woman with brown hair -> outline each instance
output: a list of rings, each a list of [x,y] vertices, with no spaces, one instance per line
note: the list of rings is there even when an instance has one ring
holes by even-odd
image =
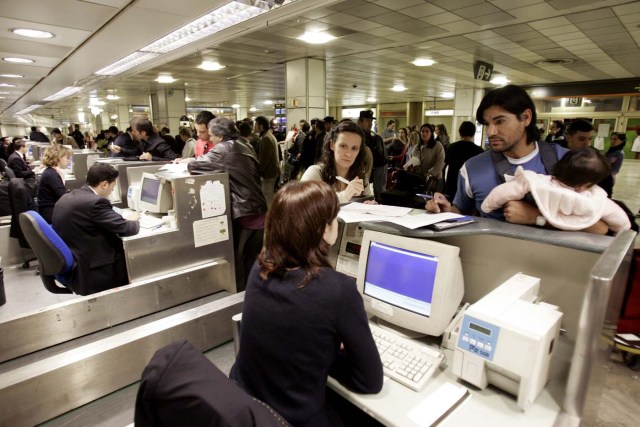
[[[298,426],[328,426],[335,415],[325,404],[326,383],[329,373],[352,390],[361,393],[378,393],[382,386],[382,367],[379,355],[372,337],[361,297],[353,279],[332,269],[328,260],[329,248],[336,242],[338,230],[337,216],[339,208],[336,192],[324,182],[314,180],[303,182],[293,181],[277,192],[266,219],[264,247],[249,277],[244,302],[239,353],[231,374],[248,393],[267,403],[292,424]]]
[[[42,165],[46,167],[42,173],[39,181],[37,195],[37,207],[40,214],[48,223],[51,223],[54,206],[58,199],[67,192],[65,185],[65,171],[72,155],[72,150],[60,144],[52,144],[44,153],[42,159]]]

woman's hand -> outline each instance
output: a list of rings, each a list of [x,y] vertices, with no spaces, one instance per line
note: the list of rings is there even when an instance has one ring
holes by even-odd
[[[364,189],[364,184],[362,179],[358,177],[356,177],[348,184],[346,189],[345,191],[348,199],[350,199],[355,196],[357,196],[363,193]]]

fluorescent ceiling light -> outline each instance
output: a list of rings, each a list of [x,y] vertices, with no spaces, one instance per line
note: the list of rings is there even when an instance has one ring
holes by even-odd
[[[253,112],[257,111],[257,108],[256,107],[252,107],[248,110],[251,112]]]
[[[312,44],[322,44],[326,43],[337,38],[325,32],[306,32],[296,39]]]
[[[368,99],[367,97],[367,102],[373,103],[377,101],[378,100],[374,97],[369,97]]]
[[[68,96],[74,94],[78,92],[83,88],[75,86],[74,86],[70,86],[61,90],[56,93],[45,98],[44,97],[44,101],[55,101]]]
[[[169,74],[160,74],[156,80],[158,83],[166,84],[175,82],[176,80]]]
[[[34,104],[15,113],[15,116],[18,116],[26,114],[42,106],[39,104]]]
[[[83,108],[78,108],[78,112],[83,112]]]
[[[107,100],[116,100],[120,99],[120,97],[114,94],[108,94],[106,97]]]
[[[111,76],[119,74],[145,62],[146,62],[160,55],[154,53],[138,52],[134,52],[126,57],[112,64],[97,71],[95,74],[100,75],[109,75]]]
[[[99,115],[103,110],[97,107],[93,106],[90,108],[91,113],[95,116]]]
[[[0,99],[6,99],[6,97],[2,96],[0,96]]]
[[[425,66],[430,66],[436,63],[434,60],[425,58],[416,58],[412,63],[413,65],[422,67]]]
[[[0,83],[0,87],[17,87],[17,85],[15,84],[4,83]]]
[[[500,85],[502,86],[506,85],[511,82],[504,76],[496,76],[489,82],[496,85]]]
[[[78,116],[78,121],[82,123],[84,123],[85,119],[85,114],[84,112],[80,112],[76,115]]]
[[[114,114],[109,117],[113,120],[116,120],[118,117],[118,115],[116,114]]]
[[[271,100],[266,100],[262,102],[264,103],[262,104],[268,105],[272,105],[275,103]]]
[[[215,61],[203,61],[201,65],[197,67],[199,68],[206,71],[216,71],[224,68],[226,67],[222,65]]]
[[[454,98],[455,95],[454,92],[442,92],[441,95],[442,98]]]
[[[208,13],[159,39],[122,59],[96,72],[99,75],[116,75],[152,59],[160,55],[174,50],[209,36],[230,27],[297,0],[255,1],[256,5],[249,5],[244,1],[233,1]]]
[[[406,90],[406,87],[404,85],[398,84],[399,85],[395,85],[391,90],[397,92],[401,92]]]
[[[24,75],[12,74],[0,74],[0,77],[11,78],[24,78]]]
[[[34,60],[26,58],[12,57],[4,57],[3,60],[7,62],[16,63],[21,63],[25,64],[28,63],[32,63],[35,61]]]
[[[250,5],[239,1],[233,1],[223,6],[216,9],[186,25],[170,33],[156,41],[142,48],[139,51],[159,53],[166,53],[174,50],[209,36],[234,25],[245,21],[269,11],[270,7],[269,2],[263,1],[256,2],[257,6]],[[276,9],[276,4],[271,7]]]
[[[185,96],[185,102],[187,102],[192,101],[190,100],[192,99],[187,96]]]
[[[89,98],[89,107],[96,106],[104,106],[106,103],[98,98],[94,97],[90,97],[92,98]]]
[[[8,30],[15,34],[27,37],[34,38],[52,38],[55,36],[53,33],[46,31],[30,29],[20,28],[17,28]]]
[[[240,107],[240,105],[238,104],[232,104],[232,105],[231,107],[235,109],[241,108]]]

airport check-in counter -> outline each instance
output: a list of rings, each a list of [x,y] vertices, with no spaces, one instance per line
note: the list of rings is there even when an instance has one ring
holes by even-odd
[[[464,302],[475,302],[515,273],[520,272],[541,278],[540,299],[559,306],[564,315],[561,336],[554,356],[547,386],[526,413],[520,410],[514,397],[492,387],[480,391],[458,380],[451,372],[452,351],[445,350],[447,368],[437,372],[423,391],[418,393],[388,379],[378,395],[356,395],[330,379],[329,386],[386,425],[411,426],[421,425],[407,415],[417,406],[428,404],[428,394],[444,382],[457,382],[471,389],[471,397],[448,416],[441,425],[454,426],[469,424],[488,426],[577,426],[582,421],[593,421],[602,389],[604,372],[610,350],[602,336],[613,334],[629,269],[635,233],[627,231],[614,238],[583,233],[561,232],[507,224],[487,219],[478,219],[477,223],[445,231],[411,230],[388,223],[361,223],[362,228],[424,239],[431,239],[459,247],[465,282]],[[184,276],[170,274],[72,301],[0,324],[0,361],[0,413],[4,414],[2,424],[33,425],[70,411],[51,425],[78,425],[111,420],[117,418],[125,425],[132,422],[137,380],[154,351],[175,340],[187,339],[203,351],[213,349],[213,363],[228,364],[233,352],[231,316],[241,312],[244,294],[203,292],[205,298],[196,294],[210,281],[197,266]],[[176,184],[176,206],[191,199],[198,203],[198,182]],[[167,257],[151,257],[151,248],[156,241],[141,239],[143,256],[157,264],[166,263]],[[346,248],[342,222],[340,237],[331,255],[334,266],[341,248]],[[226,269],[233,267],[233,259],[213,261]],[[231,280],[229,275],[218,274],[217,281]],[[181,216],[198,210],[189,207]],[[216,174],[202,179],[217,180]],[[350,246],[352,256],[358,242]],[[186,196],[194,189],[195,199]],[[192,223],[180,222],[179,227]]]
[[[340,223],[339,239],[330,254],[332,265],[346,269],[353,268],[353,261],[357,262],[361,237],[363,229],[436,241],[459,247],[465,286],[463,302],[474,303],[518,272],[541,278],[539,296],[541,301],[558,306],[563,315],[562,332],[553,357],[548,384],[530,409],[523,413],[517,406],[516,398],[492,387],[481,391],[458,379],[451,371],[453,351],[445,350],[447,368],[432,377],[430,384],[419,394],[390,380],[386,381],[381,393],[377,395],[356,395],[330,379],[330,385],[339,393],[386,425],[409,426],[419,425],[407,415],[426,403],[428,395],[444,382],[456,382],[469,388],[472,396],[447,418],[443,425],[454,426],[469,424],[486,425],[576,426],[583,422],[594,421],[602,391],[611,349],[603,338],[614,336],[631,262],[635,232],[626,231],[613,238],[585,233],[557,231],[509,224],[489,219],[476,218],[476,223],[444,231],[412,230],[387,222],[367,222],[357,225]]]
[[[141,172],[137,173],[139,174],[134,173],[133,180],[129,175],[129,169],[134,167],[137,171],[142,166],[151,167],[145,170],[147,172],[156,172],[162,165],[170,163],[169,161],[143,161],[139,160],[133,161],[126,161],[121,158],[103,158],[96,161],[108,163],[117,169],[119,173],[116,186],[110,197],[113,206],[120,208],[127,208],[127,196],[129,185],[139,183]]]
[[[65,181],[65,187],[69,190],[78,189],[85,185],[87,173],[90,166],[98,159],[104,156],[103,152],[87,149],[74,149],[72,156],[72,165],[73,177],[68,177]]]
[[[145,280],[160,275],[169,275],[186,268],[192,268],[216,260],[225,259],[230,261],[229,281],[224,289],[230,292],[235,292],[235,272],[233,268],[233,245],[228,174],[213,174],[192,176],[187,174],[178,176],[171,172],[160,170],[154,174],[163,180],[171,183],[173,198],[173,217],[170,222],[176,226],[164,226],[156,230],[142,230],[136,235],[122,238],[126,256],[130,282]],[[141,181],[142,172],[148,172],[148,166],[136,168],[128,168],[129,184]]]
[[[144,367],[157,349],[176,340],[187,339],[203,352],[232,340],[231,316],[242,310],[243,294],[235,294],[235,273],[228,174],[216,174],[192,176],[158,172],[172,187],[175,224],[154,230],[143,230],[139,235],[122,238],[132,284],[46,307],[0,323],[0,419],[0,425],[34,425],[51,419],[138,381]]]

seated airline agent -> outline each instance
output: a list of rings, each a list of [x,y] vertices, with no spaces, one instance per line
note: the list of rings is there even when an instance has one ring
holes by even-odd
[[[87,185],[64,195],[59,199],[54,208],[52,222],[53,227],[73,253],[75,264],[71,272],[69,287],[77,294],[86,295],[127,284],[128,280],[124,251],[119,236],[130,236],[139,232],[138,213],[134,212],[127,220],[112,209],[111,203],[107,199],[115,186],[119,172],[109,164],[95,163],[88,171],[86,181]]]
[[[230,377],[236,380],[250,394],[268,404],[294,426],[328,426],[335,417],[335,410],[325,405],[326,381],[329,374],[353,391],[360,393],[377,393],[382,389],[383,374],[381,361],[370,330],[362,299],[356,288],[355,280],[332,269],[327,259],[331,245],[336,242],[338,230],[337,216],[339,209],[337,194],[328,184],[315,180],[303,182],[293,181],[277,192],[266,219],[264,246],[249,276],[244,300],[240,349]]]

